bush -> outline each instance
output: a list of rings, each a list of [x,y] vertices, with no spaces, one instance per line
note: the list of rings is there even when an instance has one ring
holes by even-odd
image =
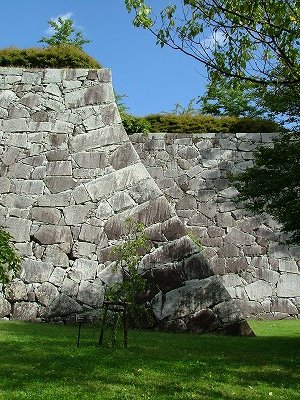
[[[136,133],[146,133],[150,132],[151,128],[151,125],[145,118],[141,117],[137,117],[130,114],[124,113],[120,113],[122,121],[122,123],[128,135]]]
[[[21,49],[12,47],[3,49],[0,50],[0,66],[5,67],[14,67],[37,68],[91,68],[96,69],[101,68],[101,65],[94,59],[80,49],[71,45],[61,45],[59,46],[52,46],[45,48],[35,48]]]
[[[151,125],[150,132],[177,133],[216,133],[221,132],[225,133],[246,132],[276,132],[284,130],[281,126],[272,121],[266,120],[246,118],[239,118],[232,116],[217,117],[205,115],[189,115],[185,114],[181,115],[167,114],[155,114],[144,117],[144,120],[148,121]]]
[[[0,227],[0,284],[6,285],[14,276],[17,276],[20,269],[21,258],[19,256],[16,252],[15,249],[11,243],[12,237],[4,228]]]

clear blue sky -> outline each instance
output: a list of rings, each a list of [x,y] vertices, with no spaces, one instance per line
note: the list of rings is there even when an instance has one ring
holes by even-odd
[[[76,27],[82,30],[85,38],[89,39],[93,42],[85,46],[84,50],[98,60],[104,66],[112,70],[114,87],[117,93],[128,95],[125,100],[131,114],[140,115],[172,110],[177,102],[186,107],[190,100],[202,94],[206,85],[205,69],[198,63],[189,58],[166,47],[162,49],[155,44],[155,38],[147,31],[132,27],[132,17],[127,12],[123,0],[1,0],[0,48],[15,46],[22,48],[41,46],[37,41],[43,36],[47,36],[48,20],[52,18],[70,13]],[[150,4],[157,5],[166,3],[165,1],[149,0]]]

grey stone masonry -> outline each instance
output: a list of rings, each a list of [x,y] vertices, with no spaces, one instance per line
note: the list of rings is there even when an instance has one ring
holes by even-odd
[[[145,166],[165,196],[174,207],[179,218],[185,223],[187,227],[201,242],[204,252],[215,273],[219,275],[232,298],[237,300],[240,307],[246,315],[252,318],[282,318],[299,317],[300,285],[300,246],[285,246],[281,244],[283,237],[276,222],[267,215],[254,215],[245,211],[242,206],[234,202],[237,193],[228,180],[228,174],[243,170],[252,164],[254,150],[260,145],[271,146],[275,134],[253,133],[213,133],[188,135],[155,133],[147,135],[130,135],[130,139]]]
[[[139,158],[122,125],[116,104],[109,70],[61,69],[28,70],[20,68],[0,68],[0,79],[3,83],[0,88],[1,125],[0,136],[0,222],[12,235],[16,246],[23,258],[21,276],[12,282],[10,289],[0,294],[0,316],[23,320],[64,319],[75,313],[100,307],[103,302],[105,289],[122,279],[121,271],[116,268],[113,249],[123,238],[126,218],[131,217],[144,223],[152,244],[151,257],[145,256],[145,266],[154,262],[156,268],[148,267],[143,272],[154,286],[148,301],[152,304],[158,327],[170,330],[184,330],[190,332],[217,332],[245,335],[253,334],[221,281],[212,271],[186,234],[186,228]],[[199,150],[191,147],[182,149],[188,159],[192,159]],[[169,301],[161,312],[157,311],[166,294]],[[182,189],[175,187],[172,193],[182,200]],[[286,281],[281,282],[282,292],[286,286]],[[202,194],[206,198],[210,196],[209,190]],[[233,238],[230,234],[228,245],[232,245]],[[171,315],[167,310],[175,305]],[[199,299],[199,304],[196,308],[193,303]],[[8,73],[11,80],[4,79]],[[186,306],[180,307],[183,300]],[[169,175],[173,178],[171,169]]]

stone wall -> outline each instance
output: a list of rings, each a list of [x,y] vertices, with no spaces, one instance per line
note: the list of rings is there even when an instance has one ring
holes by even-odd
[[[23,256],[21,276],[0,294],[0,316],[23,320],[62,319],[81,311],[100,307],[103,301],[105,288],[123,279],[122,274],[114,260],[113,248],[121,240],[125,230],[124,220],[130,216],[144,223],[152,245],[151,253],[145,256],[140,268],[150,285],[146,299],[151,303],[158,327],[165,329],[198,332],[215,331],[236,334],[252,334],[235,302],[186,233],[186,229],[173,208],[141,162],[122,125],[115,102],[109,70],[50,70],[28,70],[20,68],[0,68],[0,222],[13,236],[16,247]]]
[[[226,288],[247,316],[258,318],[283,318],[299,316],[300,302],[300,246],[285,246],[280,243],[284,237],[279,234],[278,225],[269,216],[249,214],[233,201],[237,191],[227,182],[228,173],[242,170],[252,164],[254,150],[261,144],[271,146],[273,134],[248,133],[228,134],[211,134],[179,135],[173,134],[151,134],[147,136],[133,135],[130,138],[142,161],[166,197],[175,208],[177,214],[187,226],[200,240],[203,246],[205,255],[211,264],[215,273],[220,276]]]

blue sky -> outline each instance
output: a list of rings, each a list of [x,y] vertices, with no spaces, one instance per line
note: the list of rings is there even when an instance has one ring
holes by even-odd
[[[143,115],[172,110],[177,102],[186,107],[190,100],[202,94],[206,85],[205,69],[197,62],[177,52],[166,47],[162,49],[155,44],[155,38],[147,31],[132,27],[132,17],[127,12],[123,0],[1,0],[0,48],[15,46],[20,48],[42,46],[37,41],[43,36],[47,36],[48,20],[52,18],[70,13],[76,27],[82,30],[85,38],[89,39],[93,42],[84,46],[84,50],[99,61],[104,66],[112,69],[114,89],[118,93],[127,95],[125,102],[132,114]],[[152,0],[148,2],[157,6],[168,2],[156,0]]]

